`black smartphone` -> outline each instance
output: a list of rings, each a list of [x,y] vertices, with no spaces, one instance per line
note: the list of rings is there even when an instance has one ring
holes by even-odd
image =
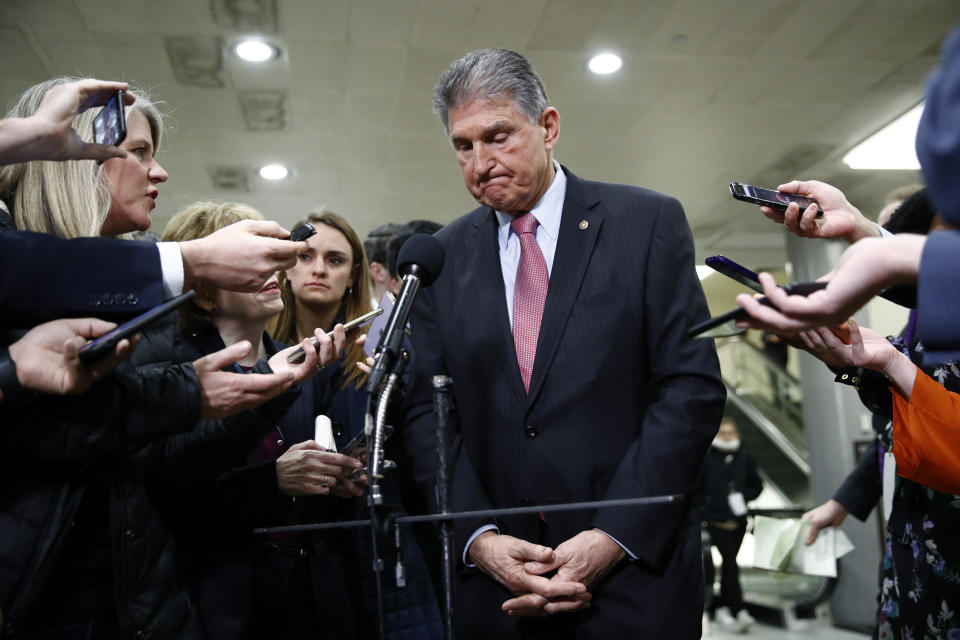
[[[367,438],[365,433],[362,429],[358,434],[339,451],[341,454],[358,459],[366,452],[367,446]],[[384,425],[384,438],[385,440],[393,434],[394,428],[389,425]]]
[[[763,293],[763,288],[756,273],[749,269],[722,255],[717,255],[706,258],[705,264],[720,273],[742,284],[759,293]]]
[[[747,318],[747,312],[739,307],[730,311],[697,324],[689,329],[687,335],[692,338],[710,338],[732,336],[744,331],[735,326],[736,321]],[[788,295],[799,295],[806,296],[827,286],[827,282],[807,282],[790,284],[783,287]],[[757,302],[769,306],[773,306],[767,297],[760,297]]]
[[[310,222],[306,222],[291,231],[289,241],[303,241],[316,234],[316,229]]]
[[[175,310],[195,297],[196,293],[192,290],[154,307],[138,316],[90,342],[79,349],[78,356],[81,362],[88,364],[111,353],[118,342],[139,332],[152,322],[161,317]]]
[[[818,205],[817,217],[822,216],[822,209],[815,200],[802,196],[790,194],[736,182],[730,182],[729,188],[731,195],[738,200],[765,206],[781,211],[785,211],[790,203],[797,203],[802,213],[812,203]]]
[[[383,313],[383,308],[377,308],[350,321],[343,325],[345,334],[346,333],[370,321],[377,316]],[[289,363],[299,364],[305,359],[305,353],[302,346],[297,349],[288,355],[287,359]],[[320,345],[315,337],[310,339],[312,345],[315,349]],[[328,331],[327,336],[333,338],[333,331]]]
[[[95,143],[115,146],[120,144],[125,138],[127,134],[124,107],[124,92],[120,89],[111,97],[103,108],[96,116],[93,123],[93,137]]]
[[[339,453],[365,462],[364,456],[367,451],[367,438],[365,433],[362,429]],[[346,477],[351,480],[356,480],[369,471],[365,465],[363,468],[352,470]],[[384,425],[384,442],[394,433],[394,428],[389,425]],[[383,470],[391,469],[394,465],[390,460],[384,460]]]

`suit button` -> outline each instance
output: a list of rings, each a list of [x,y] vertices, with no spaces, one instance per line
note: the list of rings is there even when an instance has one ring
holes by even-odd
[[[136,536],[135,532],[131,529],[129,529],[124,532],[124,535],[128,538],[133,538]]]
[[[538,433],[538,429],[535,426],[529,425],[525,427],[524,432],[528,439],[533,439],[537,437]]]
[[[125,304],[125,297],[124,295],[119,293],[115,293],[114,295],[113,293],[113,300],[114,304],[118,305],[122,305]]]
[[[332,424],[333,429],[333,433],[335,438],[339,438],[343,437],[344,433],[343,422],[335,420]]]
[[[520,501],[521,506],[531,506],[533,503],[531,499],[526,497],[522,497]]]
[[[101,304],[99,297],[95,295],[90,295],[88,301],[90,305],[95,306],[100,306]]]
[[[135,294],[131,293],[126,296],[126,304],[133,306],[139,303],[139,297]]]
[[[102,294],[100,297],[100,305],[107,306],[111,305],[113,300],[112,296],[109,294]]]

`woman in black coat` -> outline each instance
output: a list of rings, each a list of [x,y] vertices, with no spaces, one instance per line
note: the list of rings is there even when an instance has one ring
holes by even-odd
[[[762,489],[762,483],[752,458],[741,450],[738,430],[734,422],[726,417],[720,424],[718,433],[704,459],[699,489],[702,500],[701,511],[713,544],[722,556],[720,596],[710,606],[718,623],[744,632],[754,622],[744,606],[737,562],[737,555],[745,533],[747,512],[746,503],[758,497]]]

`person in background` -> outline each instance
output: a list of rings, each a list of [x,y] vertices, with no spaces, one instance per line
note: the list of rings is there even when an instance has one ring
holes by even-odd
[[[387,266],[391,279],[391,292],[397,296],[402,286],[402,277],[398,272],[397,258],[403,245],[412,235],[419,234],[432,235],[443,228],[441,224],[426,220],[412,220],[404,225],[399,232],[389,240],[387,250]]]
[[[363,246],[368,260],[368,267],[372,289],[371,295],[372,303],[377,304],[384,293],[388,291],[395,292],[398,286],[391,276],[388,266],[388,246],[391,239],[402,230],[403,225],[392,223],[386,223],[372,230],[363,242]]]
[[[702,500],[701,513],[712,542],[721,555],[721,576],[719,596],[713,600],[710,607],[716,621],[723,629],[746,632],[755,621],[744,606],[737,557],[746,530],[747,518],[747,503],[759,497],[763,486],[753,459],[742,450],[738,430],[733,419],[724,418],[704,460],[699,483],[698,494]]]
[[[923,188],[921,184],[911,184],[899,187],[890,192],[885,199],[883,206],[879,213],[877,214],[876,223],[879,227],[886,228],[888,223],[893,215],[901,206],[906,200]]]

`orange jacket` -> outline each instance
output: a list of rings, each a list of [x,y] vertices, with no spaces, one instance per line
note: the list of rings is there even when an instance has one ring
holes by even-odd
[[[892,388],[893,406],[893,453],[896,460],[898,475],[941,492],[960,495],[960,395],[949,391],[918,369],[909,402]]]

